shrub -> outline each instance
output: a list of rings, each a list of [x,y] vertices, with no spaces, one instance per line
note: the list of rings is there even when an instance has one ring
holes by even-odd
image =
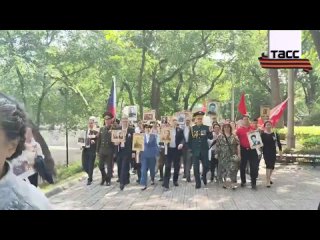
[[[320,112],[315,112],[317,113],[313,113],[305,118],[303,122],[303,125],[307,126],[320,125]]]
[[[320,148],[320,135],[318,136],[313,136],[305,138],[302,138],[300,141],[302,145],[306,148],[313,148],[317,147]]]

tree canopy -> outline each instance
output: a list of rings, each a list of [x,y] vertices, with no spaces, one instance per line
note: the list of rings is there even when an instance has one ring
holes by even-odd
[[[67,117],[69,127],[78,127],[84,124],[90,115],[101,116],[106,107],[106,101],[109,95],[113,75],[117,81],[117,113],[121,116],[121,109],[127,105],[138,105],[140,115],[144,110],[155,109],[158,117],[162,115],[168,115],[183,109],[192,109],[205,100],[219,101],[221,108],[220,115],[224,118],[230,118],[231,100],[231,89],[234,84],[236,107],[242,93],[245,92],[248,110],[253,117],[259,116],[261,105],[274,106],[287,97],[287,70],[267,70],[260,67],[258,57],[267,50],[268,31],[246,30],[221,30],[217,31],[201,30],[110,30],[103,31],[55,30],[9,30],[0,32],[0,91],[13,97],[24,105],[36,125],[45,124],[64,124]],[[303,57],[310,60],[314,68],[309,75],[299,70],[296,74],[295,96],[296,120],[302,120],[311,114],[319,112],[320,106],[319,86],[320,64],[320,31],[303,31],[302,45],[303,49]]]

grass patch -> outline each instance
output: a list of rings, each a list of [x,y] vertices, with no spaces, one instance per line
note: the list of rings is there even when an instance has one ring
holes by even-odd
[[[39,185],[40,188],[45,192],[49,191],[50,190],[58,185],[60,185],[66,181],[64,180],[72,180],[80,177],[84,175],[85,174],[82,168],[81,160],[71,163],[67,168],[65,165],[63,165],[57,166],[56,170],[57,174],[55,182],[55,184],[50,184],[46,183],[46,182]]]

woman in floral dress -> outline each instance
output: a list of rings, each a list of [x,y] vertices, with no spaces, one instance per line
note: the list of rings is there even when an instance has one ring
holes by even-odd
[[[218,167],[218,179],[219,183],[223,183],[223,189],[230,187],[234,189],[236,188],[237,177],[237,173],[239,168],[239,161],[234,161],[234,155],[237,155],[240,160],[240,148],[239,141],[236,135],[232,133],[232,128],[230,123],[225,123],[222,128],[222,134],[218,136],[216,148],[217,158],[219,162]],[[223,179],[225,179],[224,183]],[[230,182],[231,179],[231,184]]]

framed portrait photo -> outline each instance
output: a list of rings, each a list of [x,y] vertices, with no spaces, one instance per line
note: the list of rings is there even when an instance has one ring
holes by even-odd
[[[162,129],[161,127],[160,136],[160,142],[162,142],[167,143],[171,141],[171,129],[173,128],[167,127],[163,127]]]
[[[139,152],[144,151],[144,134],[139,133],[135,133],[133,136],[132,146],[132,150],[135,151]]]
[[[210,112],[212,115],[217,115],[218,113],[218,103],[216,102],[209,102],[208,105],[208,111],[207,109],[208,113]]]
[[[152,111],[148,112],[144,112],[143,115],[143,121],[153,121],[157,120],[155,118],[155,111]]]
[[[250,144],[250,148],[253,149],[261,148],[263,145],[260,133],[258,132],[260,131],[255,131],[247,133],[248,139]]]
[[[176,114],[177,122],[179,125],[184,125],[185,124],[186,116],[184,112],[180,112]]]
[[[123,141],[124,139],[124,131],[122,130],[112,130],[111,133],[111,141],[115,143],[118,143]]]
[[[137,106],[128,106],[128,120],[133,122],[136,121],[137,121]]]

